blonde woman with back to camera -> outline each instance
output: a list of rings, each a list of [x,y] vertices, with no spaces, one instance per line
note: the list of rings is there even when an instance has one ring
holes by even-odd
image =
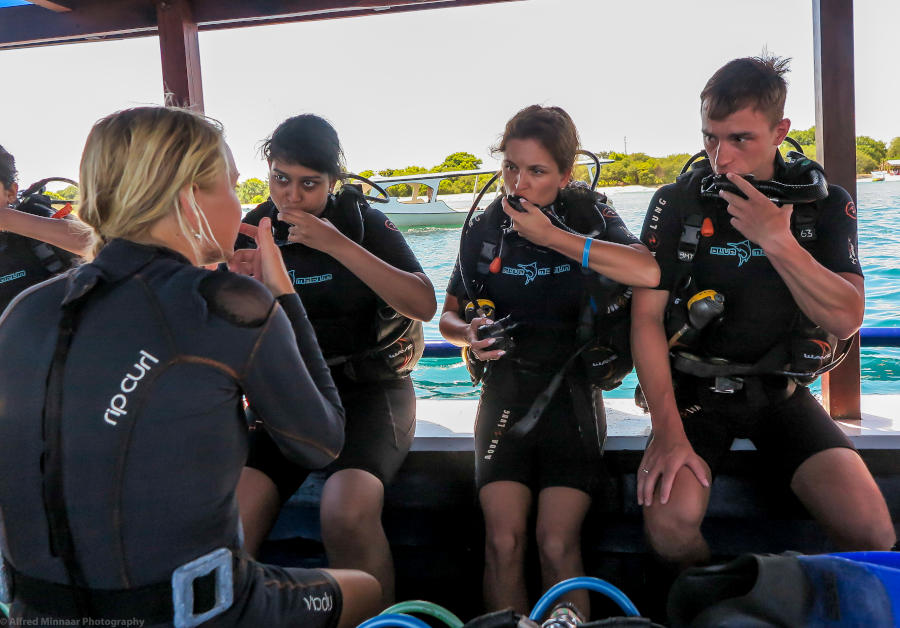
[[[295,294],[266,221],[242,231],[256,238],[258,249],[234,253],[232,246],[240,226],[240,208],[234,189],[238,174],[218,123],[184,110],[150,107],[117,112],[96,123],[87,140],[81,163],[81,216],[96,236],[94,261],[20,294],[0,321],[0,473],[18,480],[0,485],[5,581],[11,594],[13,619],[139,619],[147,626],[166,626],[209,615],[203,626],[353,626],[376,610],[381,588],[372,577],[357,571],[288,569],[256,563],[244,555],[235,490],[247,453],[247,427],[241,403],[244,395],[255,405],[257,416],[285,454],[302,465],[324,466],[336,457],[343,443],[343,410],[300,301]],[[200,266],[226,260],[257,280]]]

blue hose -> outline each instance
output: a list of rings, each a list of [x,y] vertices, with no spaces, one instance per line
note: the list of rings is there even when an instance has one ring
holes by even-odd
[[[582,589],[603,593],[619,605],[626,615],[636,617],[641,615],[627,596],[620,589],[605,581],[597,578],[581,576],[563,581],[550,588],[539,600],[529,615],[530,620],[538,621],[550,610],[551,606],[560,596],[571,591]]]
[[[356,628],[430,628],[428,624],[417,618],[404,614],[397,613],[397,614],[378,615],[360,624]]]

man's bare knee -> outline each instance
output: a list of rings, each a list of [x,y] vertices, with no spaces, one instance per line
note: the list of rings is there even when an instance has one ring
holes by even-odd
[[[650,545],[663,559],[673,562],[691,562],[705,559],[706,548],[700,529],[706,510],[708,490],[702,487],[688,468],[682,468],[679,472],[669,500],[665,505],[658,501],[658,491],[653,504],[643,508],[645,528]]]

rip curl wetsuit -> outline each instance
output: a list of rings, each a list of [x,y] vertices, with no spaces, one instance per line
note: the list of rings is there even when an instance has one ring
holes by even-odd
[[[333,579],[322,571],[286,569],[255,563],[240,554],[238,505],[234,494],[247,452],[247,425],[242,406],[242,394],[253,402],[258,418],[285,456],[308,467],[323,467],[338,455],[344,438],[341,404],[299,299],[293,294],[275,300],[263,285],[242,276],[199,269],[171,250],[113,239],[92,262],[19,295],[0,320],[0,470],[0,511],[3,527],[2,553],[14,574],[13,617],[81,617],[85,602],[77,603],[68,585],[77,584],[93,590],[87,611],[101,618],[144,618],[144,625],[171,625],[172,612],[170,578],[174,569],[221,546],[234,551],[234,602],[230,610],[209,622],[209,626],[334,626],[341,611],[340,591]],[[83,583],[74,582],[67,556],[77,564]],[[138,604],[133,597],[144,588],[156,593]],[[70,343],[57,330],[74,328]],[[127,611],[120,602],[127,597],[132,608]]]
[[[761,248],[732,227],[725,201],[699,198],[699,176],[682,175],[676,182],[658,189],[650,203],[640,237],[654,255],[662,271],[658,290],[675,291],[679,270],[677,251],[682,232],[682,216],[687,205],[711,204],[713,235],[701,237],[691,268],[691,293],[712,289],[725,296],[725,312],[721,321],[703,330],[700,346],[691,350],[709,356],[753,364],[789,331],[800,310],[786,285]],[[834,447],[852,447],[851,443],[804,386],[796,386],[784,376],[762,376],[763,398],[752,400],[746,388],[730,394],[712,392],[710,381],[673,371],[677,402],[691,447],[715,470],[737,436],[751,438],[758,450],[770,457],[780,474],[790,478],[800,464],[815,453]],[[828,270],[862,275],[857,252],[857,211],[848,193],[837,185],[830,185],[828,198],[815,203],[817,239],[805,246],[812,256]],[[777,153],[774,180],[784,181],[785,163]]]
[[[590,388],[577,366],[568,370],[565,381],[544,410],[536,427],[523,437],[510,437],[506,432],[527,413],[536,395],[546,388],[553,375],[577,348],[576,329],[584,300],[585,278],[578,262],[550,249],[532,244],[514,232],[503,236],[501,273],[482,275],[484,286],[478,297],[492,300],[496,307],[495,320],[509,315],[519,325],[513,334],[517,346],[508,355],[490,363],[484,382],[475,427],[476,481],[479,488],[491,482],[505,480],[518,482],[537,490],[552,486],[565,486],[591,493],[597,476],[596,453],[581,445],[590,440],[582,431],[576,418],[576,405],[591,407]],[[498,224],[496,211],[503,213],[499,202],[495,202],[472,224],[461,244],[460,254],[446,291],[457,298],[463,307],[468,300],[459,267],[463,263],[467,281],[472,281],[485,238]],[[604,240],[626,245],[639,242],[612,208],[603,204],[596,206],[606,222]],[[576,217],[567,213],[566,206],[558,201],[553,206],[563,223],[572,224]]]
[[[277,209],[270,200],[248,213],[243,222],[256,225],[262,217],[272,217],[274,230],[287,268],[307,312],[326,360],[358,353],[377,344],[376,323],[380,301],[373,290],[330,255],[298,243],[285,242],[288,224],[277,219]],[[340,457],[325,470],[330,474],[348,468],[362,469],[374,475],[386,486],[394,477],[405,459],[413,440],[415,428],[415,394],[410,376],[373,382],[352,380],[344,365],[335,365],[331,372],[346,412],[346,442]],[[362,247],[390,265],[407,272],[423,272],[421,266],[401,233],[383,213],[361,202],[359,207],[362,215]],[[274,481],[284,502],[291,497],[310,471],[284,458],[265,433],[253,432],[248,465],[261,471]],[[329,215],[337,209],[335,197],[330,195],[323,215]],[[253,244],[244,236],[239,236],[236,248],[249,248]]]

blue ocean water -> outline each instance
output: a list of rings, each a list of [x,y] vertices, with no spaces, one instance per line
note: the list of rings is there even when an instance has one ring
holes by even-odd
[[[900,240],[893,234],[894,222],[900,218],[900,181],[858,184],[859,252],[866,277],[867,298],[864,327],[900,327],[900,270],[896,261],[900,258]],[[460,228],[412,228],[404,232],[407,239],[435,286],[439,313],[442,307],[446,287],[456,258]],[[467,372],[459,359],[422,359],[413,375],[418,398],[477,398],[479,390],[471,385]],[[861,351],[862,394],[900,394],[900,348],[868,347]],[[644,188],[624,188],[607,191],[617,210],[634,233],[638,234],[653,190]],[[631,397],[637,380],[633,372],[619,388],[606,394],[610,397]],[[426,339],[441,339],[436,318],[425,326]]]

